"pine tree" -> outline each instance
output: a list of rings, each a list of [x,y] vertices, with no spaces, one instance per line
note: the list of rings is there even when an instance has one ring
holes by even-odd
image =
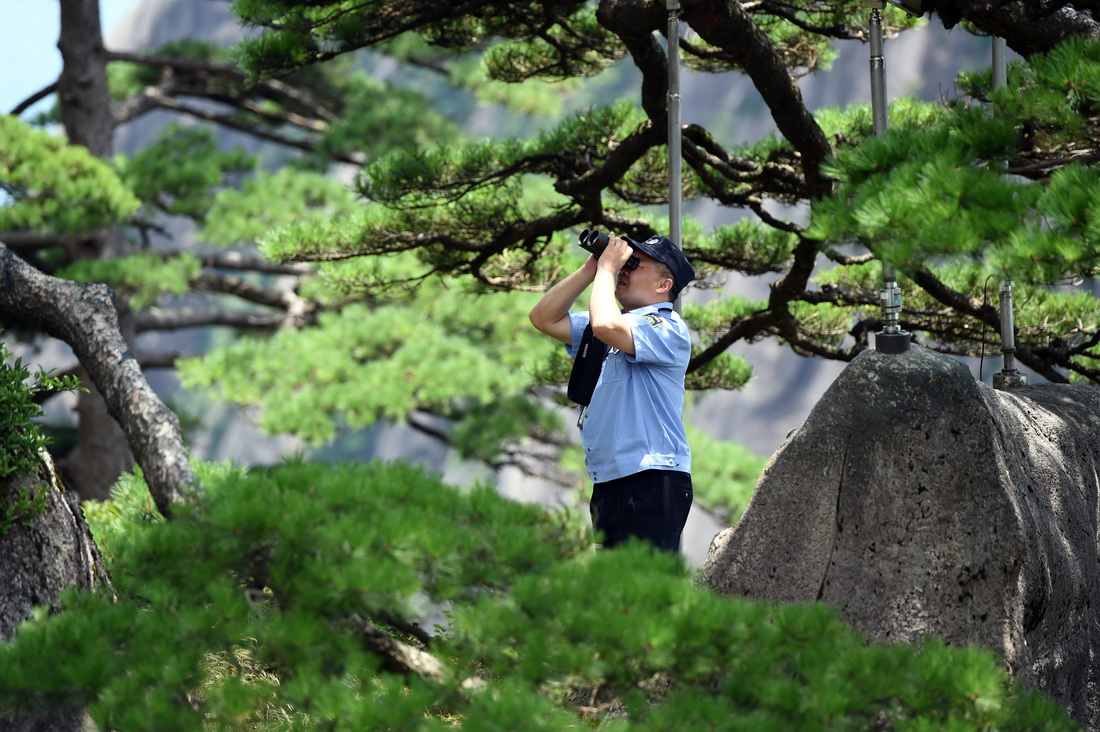
[[[644,2],[487,4],[475,13],[412,3],[396,15],[377,2],[334,13],[334,3],[238,2],[240,18],[262,30],[235,53],[202,41],[177,42],[141,55],[100,49],[96,24],[81,24],[93,0],[66,0],[66,43],[90,52],[69,54],[70,65],[104,65],[114,106],[87,102],[77,118],[67,72],[57,84],[60,120],[103,157],[103,130],[163,108],[264,141],[252,154],[218,148],[210,127],[170,126],[142,151],[115,159],[118,175],[139,206],[105,220],[38,191],[50,184],[48,167],[30,181],[9,175],[5,244],[48,273],[111,284],[120,298],[125,334],[225,325],[256,334],[200,360],[175,352],[134,353],[145,369],[181,364],[185,383],[234,402],[262,406],[264,426],[320,443],[343,431],[383,420],[401,420],[495,466],[516,465],[547,475],[524,446],[532,440],[560,446],[562,430],[545,396],[559,399],[568,363],[531,334],[522,315],[537,292],[575,262],[577,229],[600,226],[640,238],[665,229],[665,10]],[[685,314],[699,338],[687,381],[691,389],[738,388],[751,372],[730,346],[772,337],[800,354],[850,361],[881,326],[878,261],[897,265],[904,291],[901,325],[927,347],[963,356],[990,353],[998,346],[998,314],[989,297],[990,283],[1010,276],[1017,285],[1017,361],[1052,381],[1095,377],[1096,308],[1087,288],[1065,286],[1091,277],[1091,42],[1035,46],[1036,28],[1007,11],[998,18],[1011,46],[1029,54],[999,91],[982,70],[961,79],[966,97],[936,103],[896,100],[888,134],[873,136],[867,106],[808,113],[792,78],[827,69],[835,40],[866,37],[866,11],[855,6],[807,6],[790,18],[781,8],[702,2],[685,5],[684,64],[693,69],[750,76],[780,135],[731,146],[693,123],[683,128],[686,195],[746,210],[745,220],[707,232],[688,217],[684,246],[704,279],[726,270],[775,280],[766,301],[733,297],[685,303]],[[496,103],[507,135],[473,139],[435,107],[440,98],[448,104]],[[167,217],[190,219],[207,247],[197,252],[147,248]],[[641,75],[635,102],[592,84],[629,66]],[[371,77],[383,59],[409,68],[418,91]],[[892,7],[884,10],[887,32],[904,32],[918,22]],[[131,243],[87,237],[107,222],[123,227]],[[24,175],[39,154],[19,146],[11,165]],[[329,173],[358,170],[352,189]]]
[[[115,286],[137,329],[229,324],[273,337],[242,339],[182,368],[190,384],[223,384],[225,398],[263,405],[269,426],[322,442],[340,428],[386,419],[409,419],[472,455],[503,465],[525,437],[554,440],[560,426],[546,405],[566,366],[526,330],[522,315],[536,292],[576,260],[575,231],[593,225],[640,237],[661,231],[666,177],[664,6],[640,1],[459,4],[237,1],[234,10],[260,30],[233,57],[205,43],[184,43],[141,55],[106,52],[77,20],[96,6],[91,0],[63,0],[87,58],[67,53],[59,109],[71,138],[102,158],[105,103],[85,122],[67,96],[84,64],[109,67],[115,123],[163,107],[265,139],[258,159],[218,149],[207,132],[173,127],[145,151],[116,161],[116,176],[90,196],[62,191],[67,176],[5,179],[15,231],[2,239],[44,271]],[[1014,688],[987,654],[938,646],[871,648],[824,608],[774,608],[724,600],[693,588],[682,564],[637,548],[592,556],[570,518],[506,502],[483,487],[463,493],[403,466],[324,466],[306,463],[263,469],[204,468],[208,494],[193,507],[173,498],[192,476],[170,480],[166,491],[128,478],[111,502],[88,508],[122,601],[74,590],[61,613],[34,615],[1,651],[0,710],[87,706],[100,725],[114,728],[472,726],[507,728],[588,726],[599,715],[611,726],[879,726],[1059,728],[1067,724],[1047,701]],[[688,380],[696,388],[736,387],[748,374],[728,348],[736,342],[776,338],[800,353],[849,360],[877,327],[877,259],[894,263],[906,279],[902,325],[933,349],[977,353],[998,321],[977,294],[989,277],[1011,275],[1021,286],[1020,361],[1052,379],[1092,378],[1097,330],[1092,301],[1063,287],[1093,273],[1094,48],[1086,22],[1065,45],[1026,46],[1005,90],[993,90],[987,73],[966,78],[966,99],[942,103],[895,102],[890,132],[874,136],[867,107],[808,113],[792,77],[828,65],[831,41],[865,35],[859,4],[791,6],[710,1],[686,4],[685,64],[700,70],[748,74],[771,111],[780,135],[746,145],[724,142],[696,125],[683,128],[686,192],[750,212],[744,223],[709,231],[688,220],[685,249],[705,277],[723,270],[777,277],[767,302],[725,299],[684,308],[700,340]],[[378,53],[474,94],[530,113],[629,62],[641,74],[636,101],[578,96],[550,120],[500,139],[472,139],[432,109],[429,96],[391,89],[363,71]],[[192,218],[210,244],[257,245],[265,260],[227,251],[133,253],[163,214]],[[90,228],[129,223],[134,241],[92,237],[97,261],[79,255]],[[235,306],[164,307],[166,295],[214,293]],[[69,154],[18,127],[31,146],[11,165]],[[328,176],[337,166],[355,166],[355,196]],[[1034,44],[1035,28],[1020,20],[998,32]],[[413,623],[432,611],[445,614],[437,635]],[[902,32],[917,22],[888,7],[888,28]]]

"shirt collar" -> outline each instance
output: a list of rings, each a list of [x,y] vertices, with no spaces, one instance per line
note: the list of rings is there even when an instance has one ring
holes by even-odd
[[[658,312],[662,310],[673,310],[673,303],[670,301],[665,301],[639,307],[629,311],[622,311],[640,315],[648,313]]]

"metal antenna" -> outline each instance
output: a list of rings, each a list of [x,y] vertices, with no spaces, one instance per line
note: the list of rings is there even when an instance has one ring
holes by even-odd
[[[863,7],[870,9],[870,71],[873,130],[876,135],[884,134],[887,128],[887,107],[885,66],[883,54],[883,37],[881,9],[885,7],[885,0],[865,0]],[[901,294],[894,266],[884,261],[882,265],[883,286],[880,294],[884,323],[883,329],[876,334],[876,349],[884,353],[899,354],[909,350],[910,334],[900,328]]]
[[[1003,366],[1000,372],[993,375],[992,381],[994,388],[1003,389],[1027,385],[1027,376],[1019,372],[1015,367],[1014,355],[1015,351],[1014,320],[1011,279],[1006,279],[1002,284],[999,303],[1003,361]],[[993,37],[992,41],[993,87],[997,88],[1007,84],[1005,49],[1005,38]]]

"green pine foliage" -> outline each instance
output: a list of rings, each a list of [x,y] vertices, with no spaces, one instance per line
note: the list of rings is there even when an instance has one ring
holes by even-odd
[[[0,203],[0,231],[49,231],[62,234],[77,233],[127,222],[139,207],[139,202],[108,165],[95,158],[83,147],[69,145],[65,139],[31,127],[14,116],[4,115],[0,117],[0,190],[4,194]]]
[[[995,309],[1000,282],[1012,280],[1018,340],[1041,343],[1057,327],[1066,331],[1062,341],[1076,351],[1062,360],[1072,379],[1091,371],[1099,354],[1090,344],[1100,319],[1094,296],[1072,288],[1096,274],[1100,263],[1100,226],[1098,222],[1100,178],[1092,165],[1070,161],[1095,145],[1096,72],[1100,46],[1075,38],[1050,52],[1010,66],[1007,86],[992,91],[989,72],[962,74],[959,84],[974,97],[990,99],[989,108],[960,100],[934,106],[902,98],[891,103],[889,132],[838,148],[826,171],[840,182],[836,195],[814,202],[808,234],[831,244],[859,244],[898,268],[908,318],[920,323],[922,335],[944,352],[974,355],[995,350],[998,333],[943,308],[943,303],[908,278],[926,270],[952,290]],[[834,267],[815,277],[839,301],[852,302],[875,286],[876,268],[859,264]],[[795,309],[805,330],[832,342],[856,318],[817,303]],[[845,128],[845,115],[832,110],[818,116],[843,140],[864,125],[852,116],[853,127]],[[1047,175],[1034,174],[1049,159],[1061,160]]]
[[[734,224],[717,227],[705,237],[693,237],[687,251],[695,247],[705,248],[727,268],[750,276],[783,271],[798,241],[794,234],[766,227],[750,219],[744,219]]]
[[[1081,136],[1091,137],[1095,135],[1095,118],[1100,91],[1100,51],[1095,43],[1082,38],[1069,38],[1048,53],[1029,59],[1029,65],[1013,64],[1006,88],[986,92],[997,112],[1025,124],[1025,134],[1039,139],[1045,145],[1069,151],[1081,148]],[[977,95],[989,89],[983,76],[965,74],[960,78],[966,88]],[[977,83],[981,78],[982,86]]]
[[[72,592],[67,598],[68,611],[48,620],[26,624],[14,642],[0,649],[6,671],[0,685],[0,706],[87,704],[101,727],[116,729],[193,730],[206,724],[223,729],[305,728],[326,722],[342,729],[412,728],[434,706],[446,708],[459,693],[453,677],[436,689],[413,683],[410,700],[400,676],[379,672],[379,660],[364,650],[356,618],[373,618],[379,625],[433,617],[444,623],[448,608],[483,594],[505,591],[517,574],[542,572],[549,564],[579,552],[586,538],[562,521],[538,509],[504,500],[486,486],[458,492],[412,466],[376,464],[366,465],[292,464],[269,470],[206,466],[202,470],[209,497],[194,513],[169,523],[154,515],[140,480],[124,481],[111,503],[89,508],[88,517],[109,565],[119,598]],[[58,664],[67,646],[73,654],[73,664]]]
[[[740,355],[728,352],[724,352],[689,373],[685,379],[685,387],[691,391],[696,391],[712,389],[723,389],[730,390],[742,388],[752,377],[753,370],[750,364]],[[693,356],[697,356],[701,352],[699,348],[693,346]]]
[[[683,315],[701,335],[707,341],[713,340],[732,319],[739,317],[743,317],[762,310],[766,307],[766,302],[758,300],[752,300],[735,295],[720,298],[704,304],[686,303],[683,307]]]
[[[560,150],[575,150],[577,155],[601,158],[608,154],[608,147],[640,123],[641,118],[633,105],[625,100],[613,106],[580,113],[531,139],[513,140],[482,139],[463,146],[442,146],[410,152],[400,151],[364,168],[358,183],[360,193],[366,198],[409,211],[452,202],[476,192],[487,193],[497,190],[508,192],[518,175],[544,172],[557,164],[556,155]],[[494,174],[498,169],[509,169],[509,176]],[[420,214],[426,217],[439,215],[429,210]]]
[[[348,186],[331,176],[311,171],[292,168],[282,168],[271,172],[259,171],[245,179],[239,188],[226,188],[217,192],[198,233],[202,241],[225,247],[251,245],[272,229],[305,219],[324,220],[349,216],[362,206]]]
[[[599,24],[596,18],[596,6],[588,4],[571,17],[571,28],[567,31],[560,26],[553,26],[543,35],[504,41],[491,47],[484,56],[484,64],[490,77],[512,84],[518,84],[533,79],[560,81],[593,76],[605,70],[622,59],[626,53],[618,39]],[[558,53],[562,48],[570,50],[568,54]]]
[[[718,520],[730,526],[736,525],[747,507],[768,458],[754,454],[743,446],[723,440],[693,426],[689,423],[687,427],[688,439],[692,452],[692,483],[695,502]]]
[[[32,374],[19,357],[13,358],[5,343],[0,342],[0,535],[6,533],[14,526],[25,522],[45,509],[47,486],[32,484],[17,490],[13,484],[15,478],[35,474],[42,464],[42,453],[50,442],[44,430],[35,420],[43,415],[42,409],[34,400],[34,395],[40,391],[77,389],[78,383],[75,377],[54,377],[40,369],[30,384]]]
[[[585,550],[589,538],[559,516],[502,498],[484,486],[460,491],[415,468],[398,464],[290,464],[264,469],[199,465],[207,492],[200,506],[168,523],[158,517],[140,480],[132,476],[118,485],[112,501],[87,507],[88,519],[111,570],[118,596],[70,590],[56,615],[35,614],[0,651],[0,711],[85,705],[100,727],[119,730],[452,729],[540,730],[602,729],[939,729],[1067,730],[1076,728],[1050,700],[1014,685],[989,651],[947,647],[933,640],[912,645],[871,645],[823,605],[775,605],[725,598],[696,586],[678,556],[637,545],[606,551]],[[386,638],[434,658],[434,672],[425,676],[398,670],[373,651],[364,632],[369,618]]]
[[[508,436],[514,439],[561,425],[529,393],[534,365],[554,348],[553,343],[530,328],[526,315],[535,298],[498,293],[472,297],[456,287],[423,283],[409,302],[389,302],[369,308],[360,303],[322,314],[316,327],[300,331],[282,331],[267,339],[242,339],[203,358],[181,364],[181,378],[186,386],[215,388],[223,398],[239,404],[263,404],[261,426],[270,433],[290,432],[318,445],[333,439],[340,430],[370,426],[381,420],[403,422],[409,412],[420,410],[454,421],[453,444],[466,454],[491,459],[499,454]]]
[[[369,160],[374,160],[399,149],[411,149],[444,141],[460,139],[462,135],[457,126],[424,94],[416,90],[397,87],[374,78],[363,72],[347,74],[341,90],[344,107],[341,117],[325,129],[319,140],[316,156],[322,166],[331,158],[353,153]]]
[[[108,66],[108,89],[112,100],[122,101],[139,94],[148,87],[162,83],[162,70],[154,65],[142,64],[130,62],[117,62]],[[176,40],[149,50],[152,56],[190,59],[221,64],[229,64],[231,56],[229,49],[215,43],[200,39],[189,38]]]
[[[1035,284],[1057,284],[1069,279],[1091,276],[1098,268],[1096,206],[1097,173],[1089,165],[1073,164],[1055,170],[1043,184],[1005,172],[1007,160],[1030,148],[1050,153],[1063,147],[1066,157],[1093,135],[1081,112],[1095,106],[1091,83],[1100,49],[1079,39],[1061,45],[1050,54],[1010,67],[1007,88],[993,93],[993,114],[978,106],[954,103],[936,108],[907,101],[891,104],[891,126],[887,134],[838,150],[828,172],[841,182],[838,194],[815,205],[810,233],[832,243],[855,239],[904,271],[921,263],[984,261],[988,272]],[[974,75],[963,79],[977,92]]]
[[[226,184],[227,180],[251,171],[255,166],[255,160],[240,150],[220,151],[213,131],[205,127],[184,126],[173,122],[165,128],[154,141],[130,157],[120,156],[116,157],[116,165],[123,180],[146,205],[172,215],[179,215],[201,219],[210,207],[218,188]]]
[[[199,273],[201,266],[195,254],[186,253],[165,257],[150,253],[141,253],[105,260],[79,259],[59,270],[58,276],[82,282],[95,282],[107,284],[118,292],[126,295],[132,307],[141,308],[155,304],[164,295],[182,295],[190,291],[190,283]]]

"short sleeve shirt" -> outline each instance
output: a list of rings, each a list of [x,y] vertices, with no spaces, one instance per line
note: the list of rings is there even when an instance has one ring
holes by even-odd
[[[594,483],[606,482],[645,470],[656,469],[691,472],[691,458],[682,418],[685,395],[684,379],[691,352],[689,329],[669,301],[643,307],[624,313],[630,324],[635,351],[632,356],[613,348],[609,350],[582,425],[581,434],[587,473]],[[569,311],[572,343],[566,349],[570,357],[575,357],[584,329],[590,320],[588,311]]]

